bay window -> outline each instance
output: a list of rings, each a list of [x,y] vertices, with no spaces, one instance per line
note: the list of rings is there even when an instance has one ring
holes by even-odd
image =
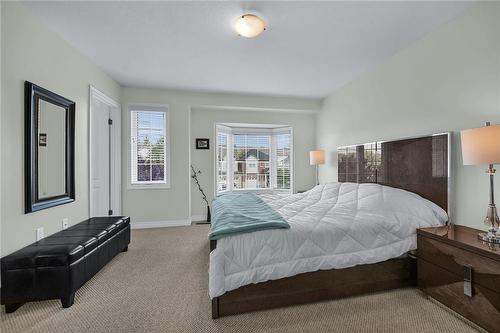
[[[289,127],[275,126],[268,128],[248,124],[246,128],[240,124],[236,126],[231,126],[227,125],[217,125],[216,141],[216,170],[217,194],[229,191],[253,190],[268,191],[273,191],[277,190],[291,192],[292,188],[292,129]]]

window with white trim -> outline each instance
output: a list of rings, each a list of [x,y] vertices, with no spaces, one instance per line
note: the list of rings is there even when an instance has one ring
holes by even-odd
[[[279,133],[275,135],[276,147],[276,182],[275,187],[278,189],[291,189],[291,137],[291,133]]]
[[[216,171],[217,191],[220,192],[226,191],[228,188],[228,174],[227,176],[228,168],[228,148],[229,134],[224,132],[217,132],[217,140],[216,144],[217,154]]]
[[[292,172],[293,163],[292,154],[292,129],[288,127],[280,127],[276,125],[270,128],[258,127],[252,124],[245,128],[239,123],[237,128],[225,125],[217,125],[216,144],[216,170],[217,194],[228,191],[251,190],[271,191],[276,190],[291,192],[293,183]]]
[[[168,117],[168,111],[166,107],[148,106],[130,106],[131,132],[130,157],[130,185],[133,187],[170,187],[169,148]]]

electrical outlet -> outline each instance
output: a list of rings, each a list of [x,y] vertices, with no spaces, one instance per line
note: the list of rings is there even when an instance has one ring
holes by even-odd
[[[62,221],[62,228],[63,230],[68,228],[69,224],[69,222],[68,218],[63,218]]]
[[[42,227],[36,229],[36,240],[38,241],[43,238],[44,238],[44,228]]]

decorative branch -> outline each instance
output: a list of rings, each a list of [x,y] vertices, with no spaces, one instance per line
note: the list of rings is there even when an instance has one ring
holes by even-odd
[[[201,170],[196,171],[192,165],[191,166],[192,173],[191,178],[195,181],[197,185],[199,190],[203,196],[203,199],[206,203],[208,207],[209,205],[209,203],[207,198],[200,184],[198,179],[198,175],[201,174]]]

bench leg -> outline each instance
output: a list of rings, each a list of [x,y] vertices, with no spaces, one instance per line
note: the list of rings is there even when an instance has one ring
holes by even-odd
[[[5,304],[5,313],[11,313],[15,312],[18,308],[22,306],[25,303],[9,303]]]
[[[72,306],[74,302],[75,293],[72,293],[68,295],[61,298],[62,307],[64,308],[68,308]]]
[[[123,252],[127,252],[128,250],[128,245],[121,251]]]

